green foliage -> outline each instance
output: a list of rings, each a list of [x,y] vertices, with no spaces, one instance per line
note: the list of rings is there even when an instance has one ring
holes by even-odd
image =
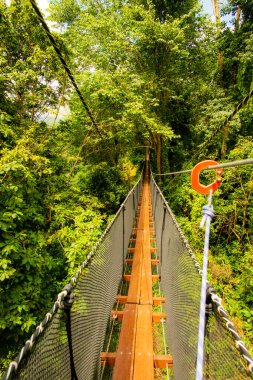
[[[37,310],[45,310],[45,306],[49,306],[48,299],[52,299],[52,292],[56,291],[57,276],[60,276],[58,259],[62,259],[62,251],[53,257],[48,250],[46,227],[46,213],[45,200],[41,196],[45,191],[45,187],[49,176],[52,172],[49,166],[49,161],[45,158],[32,153],[28,146],[28,139],[17,141],[15,148],[3,150],[0,164],[1,178],[1,212],[0,216],[1,234],[1,257],[0,261],[1,269],[1,285],[0,326],[3,344],[2,349],[5,353],[13,344],[12,340],[17,343],[24,333],[29,331],[37,323],[39,314]],[[55,272],[53,280],[49,277]]]
[[[108,220],[115,211],[126,194],[133,177],[131,173],[126,177],[120,173],[127,160],[118,158],[119,166],[112,166],[110,147],[98,143],[97,149],[105,153],[99,156],[93,152],[94,141],[87,133],[89,126],[76,119],[67,120],[52,126],[38,120],[49,106],[55,105],[65,85],[58,64],[30,6],[28,1],[24,2],[14,2],[8,8],[1,1],[2,33],[1,48],[3,53],[1,91],[2,95],[0,125],[1,152],[0,167],[1,210],[0,215],[1,242],[0,269],[0,324],[2,365],[6,364],[6,358],[13,357],[43,316],[51,307],[57,293],[76,271],[101,234]],[[80,150],[80,146],[87,142],[90,151]]]
[[[243,167],[226,168],[223,172],[223,180],[218,191],[214,194],[213,201],[215,212],[215,218],[211,225],[210,256],[209,265],[209,280],[213,283],[218,293],[225,299],[225,306],[228,310],[230,315],[233,316],[238,329],[250,346],[253,340],[252,327],[253,317],[252,313],[253,301],[252,263],[253,257],[252,245],[253,241],[252,227],[253,219],[253,203],[252,199],[253,185],[253,178],[251,166],[241,166]],[[164,192],[169,200],[172,208],[178,216],[178,220],[193,248],[199,261],[202,262],[202,256],[204,233],[199,227],[202,206],[206,203],[206,197],[198,194],[189,187],[189,175],[183,175],[179,180],[175,180],[164,186]],[[253,150],[253,138],[241,138],[237,145],[227,156],[225,161],[233,161],[251,157]],[[210,174],[206,174],[209,178],[208,183],[212,182]]]
[[[252,101],[233,119],[228,127],[210,141],[213,132],[252,87],[252,8],[249,1],[229,1],[228,8],[235,16],[239,5],[242,11],[240,22],[235,23],[235,29],[224,27],[217,38],[216,25],[201,14],[198,1],[160,1],[131,3],[125,1],[51,0],[51,20],[62,30],[54,35],[98,124],[103,137],[99,138],[77,96],[69,91],[64,72],[28,0],[11,1],[10,7],[0,0],[1,39],[0,78],[0,136],[1,150],[0,173],[1,202],[0,221],[1,232],[0,281],[0,317],[1,353],[5,359],[14,353],[51,305],[63,283],[69,279],[86,256],[130,188],[139,166],[143,160],[143,146],[150,142],[154,153],[152,160],[157,171],[178,169],[187,164],[189,168],[199,159],[224,157],[227,161],[253,156],[252,133],[253,110]],[[252,249],[252,175],[249,167],[224,170],[224,180],[214,200],[217,217],[212,224],[212,253],[210,259],[210,279],[224,297],[227,307],[248,339],[252,341]],[[190,188],[188,174],[163,184],[164,191],[201,262],[203,233],[199,228],[200,210],[206,200]],[[61,106],[68,101],[70,115],[58,123],[48,124],[42,120],[51,108],[59,115]],[[206,149],[199,151],[199,144],[205,141],[210,143]],[[218,64],[217,54],[223,57],[222,65]],[[208,173],[205,180],[211,182],[212,174]]]
[[[30,132],[30,136],[16,141],[14,149],[3,148],[0,166],[1,178],[1,211],[0,215],[1,237],[0,276],[1,287],[0,322],[1,339],[4,344],[2,348],[2,355],[6,355],[10,349],[17,349],[19,345],[41,319],[44,313],[50,309],[55,296],[62,286],[76,271],[101,234],[111,213],[113,213],[126,193],[125,179],[120,175],[119,169],[111,167],[104,162],[99,165],[78,165],[74,173],[70,174],[73,161],[69,151],[60,156],[55,156],[55,139],[61,135],[60,131],[55,130],[44,150],[44,155],[34,152],[33,140],[35,132]],[[62,141],[59,145],[58,149],[66,143],[67,136],[62,133]]]
[[[12,1],[8,8],[3,0],[0,1],[1,32],[2,37],[0,44],[1,58],[0,62],[1,72],[0,91],[2,99],[0,108],[14,118],[13,128],[16,133],[22,134],[26,127],[27,123],[32,124],[36,118],[46,111],[48,107],[53,106],[57,103],[62,84],[62,70],[52,54],[53,50],[45,34],[41,32],[41,28],[37,21],[37,17],[33,12],[29,1]]]

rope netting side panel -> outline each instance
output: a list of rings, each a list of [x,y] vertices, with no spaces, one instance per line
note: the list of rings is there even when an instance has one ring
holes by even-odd
[[[152,176],[151,181],[151,190],[154,212],[158,254],[160,262],[161,285],[165,298],[165,309],[167,316],[168,346],[173,358],[173,367],[175,380],[188,380],[195,379],[196,373],[196,367],[198,336],[199,313],[201,285],[201,269],[174,216]],[[219,315],[217,305],[211,300],[211,308],[206,327],[205,344],[205,365],[203,379],[247,379],[251,378],[247,372],[247,364],[236,347],[235,340],[223,318]]]
[[[239,379],[237,380],[246,379],[252,379],[246,368],[246,364],[240,355],[236,347],[235,342],[230,332],[226,328],[220,317],[214,312],[209,318],[207,323],[205,343],[205,358],[204,379],[223,379],[230,380]]]
[[[191,258],[187,252],[187,248],[168,209],[167,205],[159,190],[156,186],[153,180],[151,180],[151,191],[153,204],[155,208],[155,227],[157,242],[157,249],[160,263],[161,285],[166,300],[165,307],[167,318],[168,342],[170,351],[173,356],[173,368],[175,379],[193,379],[195,375],[195,368],[198,334],[198,323],[200,296],[200,284],[201,279],[192,262]]]
[[[66,379],[71,379],[71,373],[70,358],[66,325],[66,315],[64,309],[58,309],[58,310],[51,321],[45,329],[43,336],[41,336],[31,350],[31,355],[21,362],[21,364],[16,372],[13,376],[5,378],[28,380],[32,379],[36,380],[43,379],[53,379],[57,380]]]
[[[142,177],[130,192],[112,222],[106,230],[75,276],[67,287],[68,292],[60,292],[65,296],[60,300],[56,301],[54,307],[43,321],[14,362],[10,366],[3,379],[64,380],[89,380],[99,378],[100,368],[100,354],[102,350],[108,323],[122,277],[124,259],[126,258],[128,245],[137,208],[142,181]],[[26,357],[23,361],[23,354],[28,351]]]
[[[78,379],[86,380],[99,378],[100,372],[100,354],[103,348],[106,333],[108,324],[122,278],[123,264],[127,254],[128,243],[131,233],[137,205],[134,199],[135,196],[137,202],[138,189],[138,185],[136,189],[131,193],[127,200],[123,205],[114,223],[99,246],[95,255],[91,263],[79,278],[75,290],[75,300],[71,312],[71,327],[75,367]]]

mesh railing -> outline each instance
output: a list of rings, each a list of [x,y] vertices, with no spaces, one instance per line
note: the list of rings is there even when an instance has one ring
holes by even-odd
[[[3,379],[52,380],[82,380],[99,379],[101,372],[100,354],[102,352],[111,313],[121,283],[124,261],[127,255],[128,244],[137,208],[142,182],[142,177],[130,192],[112,222],[106,230],[75,276],[59,295],[53,307],[31,337],[15,360],[10,365]],[[151,177],[151,191],[155,222],[156,238],[162,289],[166,300],[165,307],[167,318],[168,344],[173,357],[173,377],[177,380],[188,380],[195,379],[201,278],[201,269],[182,232],[174,216],[155,181]],[[206,327],[205,346],[205,360],[204,379],[226,380],[251,378],[248,369],[252,370],[253,362],[235,330],[213,289],[209,286],[206,311],[208,316]]]
[[[108,323],[122,277],[124,259],[127,254],[128,243],[131,233],[138,202],[142,181],[142,177],[130,192],[112,222],[106,230],[75,276],[59,295],[51,311],[47,315],[15,360],[10,365],[3,379],[56,380],[87,380],[99,378],[100,368],[100,354],[102,350]]]
[[[163,195],[152,177],[151,182],[151,191],[155,222],[157,249],[160,261],[161,286],[165,296],[165,309],[167,317],[168,345],[173,358],[173,371],[175,380],[188,380],[195,379],[196,373],[196,365],[201,281],[201,269]],[[251,359],[228,317],[213,289],[209,286],[209,298],[210,305],[206,307],[206,314],[210,314],[207,320],[205,342],[205,360],[204,379],[229,380],[250,378],[249,368],[253,369]]]

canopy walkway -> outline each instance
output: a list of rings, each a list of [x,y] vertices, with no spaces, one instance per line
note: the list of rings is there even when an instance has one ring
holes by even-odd
[[[184,380],[195,379],[199,316],[201,276],[201,269],[174,216],[153,178],[150,174],[148,156],[142,176],[130,192],[114,218],[75,276],[59,295],[53,307],[25,345],[16,359],[10,365],[3,379],[64,380],[79,380],[104,379],[123,380],[173,379]],[[249,355],[213,288],[208,283],[206,300],[205,343],[204,366],[203,379],[251,379],[253,363]]]

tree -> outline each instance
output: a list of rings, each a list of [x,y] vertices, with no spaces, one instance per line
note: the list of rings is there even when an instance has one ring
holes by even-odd
[[[31,8],[29,1],[12,1],[9,7],[1,0],[0,9],[2,22],[1,23],[1,33],[3,37],[1,40],[1,55],[2,57],[1,66],[3,77],[1,88],[2,100],[1,109],[14,118],[19,136],[41,116],[48,108],[56,105],[60,94],[62,90],[63,81],[61,80],[62,72],[57,62],[52,54],[52,48],[49,43],[47,38],[41,30],[38,20]]]
[[[212,73],[213,51],[207,47],[213,38],[205,19],[199,15],[196,1],[178,2],[176,8],[170,1],[164,5],[167,16],[160,20],[157,16],[157,5],[121,3],[114,2],[110,3],[97,2],[96,7],[84,2],[79,2],[79,14],[69,20],[67,11],[70,1],[53,1],[52,6],[52,17],[65,27],[65,36],[76,57],[76,65],[79,71],[79,80],[84,82],[83,89],[86,98],[91,99],[99,122],[107,135],[115,145],[113,151],[118,148],[124,154],[123,146],[139,145],[136,139],[141,139],[143,145],[148,140],[154,146],[158,173],[169,164],[163,146],[169,147],[178,136],[183,136],[186,145],[191,140],[188,138],[191,110],[190,102],[196,104],[196,96],[193,102],[190,94],[199,91],[199,86],[207,75],[211,80]],[[191,66],[191,72],[185,71]],[[78,32],[79,38],[75,39]],[[178,109],[183,110],[179,114]]]

